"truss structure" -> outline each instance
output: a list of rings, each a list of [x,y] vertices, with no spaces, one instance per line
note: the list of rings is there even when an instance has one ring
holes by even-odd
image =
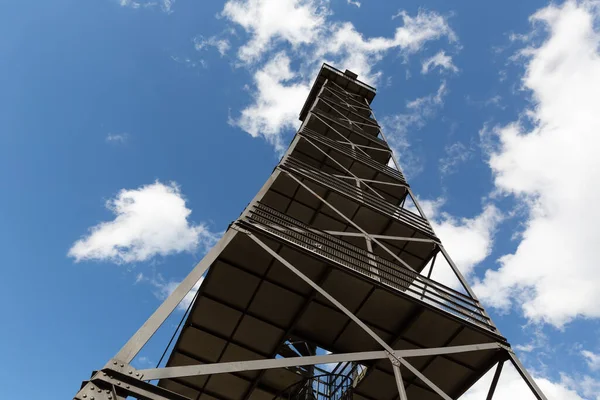
[[[155,400],[214,399],[218,400],[323,399],[332,400],[457,399],[490,369],[497,367],[486,399],[492,399],[505,361],[512,363],[538,400],[547,400],[502,336],[433,231],[398,164],[370,107],[376,90],[361,82],[350,70],[343,73],[325,64],[317,77],[300,116],[303,123],[277,167],[257,195],[221,239],[110,361],[81,385],[75,400],[113,400],[130,397]],[[139,370],[130,366],[133,359],[193,287],[205,275],[165,367]],[[458,282],[455,287],[431,278],[437,260],[443,260]],[[334,371],[323,370],[322,364],[335,365]]]

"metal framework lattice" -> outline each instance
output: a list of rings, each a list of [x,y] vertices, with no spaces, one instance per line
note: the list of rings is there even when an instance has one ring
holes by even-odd
[[[538,400],[547,399],[514,354],[441,244],[407,183],[370,106],[376,90],[361,82],[350,70],[343,73],[325,64],[317,77],[299,118],[304,121],[277,167],[257,195],[219,241],[127,343],[101,370],[94,372],[74,397],[79,400],[138,398],[156,400],[205,399],[228,400],[312,399],[317,400],[456,399],[493,367],[497,366],[487,398],[492,400],[504,363],[510,360]],[[205,278],[195,297],[165,367],[140,370],[131,367],[131,361],[206,272]],[[430,278],[437,260],[444,259],[460,284],[452,287]],[[335,367],[324,370],[322,364]]]

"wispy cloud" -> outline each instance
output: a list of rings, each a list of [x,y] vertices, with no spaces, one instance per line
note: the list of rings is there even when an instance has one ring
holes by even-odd
[[[589,368],[593,371],[595,371],[600,370],[600,354],[595,353],[587,350],[583,350],[582,349],[581,354],[584,358]]]
[[[116,144],[122,144],[126,142],[129,138],[129,134],[127,133],[110,133],[105,137],[106,142]]]
[[[474,150],[472,146],[467,146],[459,141],[447,146],[444,148],[445,156],[439,160],[439,168],[442,176],[447,176],[456,172],[459,165],[465,163],[472,157]]]
[[[430,58],[426,59],[422,64],[422,68],[421,73],[426,74],[438,67],[442,70],[447,70],[455,73],[458,72],[458,68],[453,64],[451,56],[446,55],[445,51],[441,50],[435,55]]]
[[[406,175],[414,177],[422,171],[422,162],[419,156],[414,153],[411,148],[412,146],[409,136],[414,131],[423,128],[428,120],[434,116],[439,108],[443,106],[444,98],[448,92],[445,81],[443,81],[436,92],[407,102],[405,109],[402,113],[392,115],[384,116],[381,121],[385,136],[396,155],[402,168]]]
[[[180,280],[165,279],[160,273],[153,277],[147,277],[141,273],[139,273],[135,283],[146,282],[156,289],[154,292],[155,297],[159,300],[164,300],[174,292],[181,282]],[[186,311],[193,300],[196,294],[203,282],[206,275],[206,272],[186,295],[178,305],[177,308],[182,311]]]
[[[361,6],[361,3],[359,1],[351,0],[347,0],[347,2],[349,5],[353,5],[357,7],[358,8],[362,7]]]
[[[196,50],[202,50],[207,48],[212,47],[216,48],[221,56],[224,56],[230,48],[230,44],[228,39],[224,38],[219,38],[216,36],[212,36],[205,39],[201,34],[193,39],[194,45]]]
[[[172,8],[175,0],[118,0],[120,6],[123,7],[135,9],[160,7],[160,9],[166,13],[173,13]]]

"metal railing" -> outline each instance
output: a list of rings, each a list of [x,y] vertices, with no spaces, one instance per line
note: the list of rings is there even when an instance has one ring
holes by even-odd
[[[406,268],[321,231],[300,222],[261,203],[257,203],[246,218],[237,222],[244,228],[260,232],[324,259],[330,264],[347,269],[368,279],[374,283],[411,297],[413,301],[422,302],[491,331],[496,330],[487,316],[484,315],[483,309],[478,301],[464,294]]]
[[[341,179],[321,171],[312,166],[289,155],[280,165],[282,169],[296,175],[299,175],[358,203],[363,204],[376,211],[396,220],[401,223],[421,232],[427,236],[437,240],[437,238],[427,220],[405,209],[395,205]]]

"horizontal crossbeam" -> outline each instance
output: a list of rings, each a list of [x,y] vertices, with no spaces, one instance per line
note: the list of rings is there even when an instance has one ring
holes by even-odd
[[[389,353],[385,351],[371,351],[367,352],[346,353],[314,356],[257,360],[195,365],[148,369],[137,371],[143,375],[143,380],[150,380],[180,377],[208,375],[226,373],[291,367],[357,361],[384,359],[389,357]],[[431,356],[451,354],[487,350],[498,350],[507,348],[501,344],[493,342],[480,344],[434,348],[402,350],[396,350],[393,354],[399,358]]]

